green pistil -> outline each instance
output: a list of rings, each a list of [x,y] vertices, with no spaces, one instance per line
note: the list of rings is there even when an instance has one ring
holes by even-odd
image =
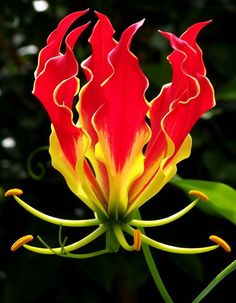
[[[119,223],[112,224],[112,229],[117,239],[117,240],[124,249],[128,251],[132,251],[134,250],[134,246],[129,244],[128,243],[125,238],[122,228],[120,223],[118,222]]]

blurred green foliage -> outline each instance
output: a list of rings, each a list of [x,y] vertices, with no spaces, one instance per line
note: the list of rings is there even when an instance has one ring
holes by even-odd
[[[61,176],[51,168],[47,152],[39,153],[35,158],[34,168],[37,174],[37,162],[45,164],[45,176],[41,181],[33,180],[27,170],[27,162],[31,153],[36,149],[47,144],[50,131],[50,122],[40,103],[31,94],[33,83],[33,74],[37,64],[37,53],[45,44],[46,39],[62,17],[71,12],[89,7],[108,15],[117,31],[116,37],[131,23],[146,18],[145,24],[139,31],[132,46],[150,80],[150,87],[146,96],[150,99],[158,94],[162,85],[171,80],[171,70],[165,58],[171,50],[163,37],[159,35],[157,29],[169,30],[179,35],[190,25],[198,21],[213,19],[212,24],[206,27],[199,37],[199,43],[203,51],[209,77],[215,87],[217,106],[203,117],[193,129],[193,149],[191,157],[179,165],[178,174],[184,178],[224,182],[236,189],[236,134],[235,130],[236,112],[236,61],[235,57],[236,45],[235,32],[236,24],[236,4],[234,0],[204,0],[176,1],[172,0],[84,1],[74,0],[42,1],[49,7],[39,12],[39,1],[25,0],[1,0],[0,27],[0,216],[0,303],[37,303],[41,302],[72,303],[76,302],[91,303],[105,302],[120,303],[162,302],[147,269],[142,253],[132,253],[120,252],[116,254],[104,256],[91,260],[71,260],[55,257],[34,255],[22,249],[13,254],[9,251],[10,244],[24,234],[30,233],[42,236],[49,243],[55,243],[58,230],[32,217],[9,199],[3,199],[3,193],[7,188],[20,187],[25,191],[25,199],[40,210],[56,216],[68,218],[87,218],[91,213],[70,192]],[[235,258],[236,245],[235,240],[235,226],[225,219],[212,217],[196,209],[181,220],[166,227],[146,232],[163,242],[185,246],[202,246],[207,244],[207,237],[211,234],[218,234],[232,244],[232,254],[226,255],[222,250],[199,256],[181,256],[153,251],[154,258],[166,285],[176,302],[190,302],[214,276]],[[141,209],[142,218],[156,218],[171,214],[185,206],[188,200],[184,193],[172,185],[167,185],[159,194]],[[224,302],[226,292],[233,295],[236,275],[234,273],[209,295],[204,302]],[[85,235],[87,231],[65,231],[71,239]],[[88,50],[82,42],[80,56],[85,58]]]

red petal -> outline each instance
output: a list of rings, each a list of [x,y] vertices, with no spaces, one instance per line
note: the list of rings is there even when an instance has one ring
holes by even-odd
[[[133,185],[130,192],[133,198],[134,193],[148,186],[154,176],[159,170],[160,161],[167,156],[167,147],[166,135],[170,138],[174,145],[173,154],[169,156],[169,160],[165,162],[165,167],[169,164],[178,151],[187,135],[191,130],[193,126],[202,114],[214,106],[214,92],[212,87],[205,75],[205,68],[202,58],[202,53],[195,40],[198,33],[208,22],[198,23],[192,26],[179,38],[170,33],[161,33],[169,39],[174,50],[168,58],[172,66],[173,71],[172,80],[170,84],[164,86],[158,97],[151,102],[150,119],[152,132],[152,136],[147,146],[145,153],[145,170],[143,174]]]
[[[169,136],[173,141],[175,145],[175,153],[177,152],[185,137],[191,130],[194,125],[202,114],[211,108],[215,104],[213,103],[214,97],[214,92],[212,87],[210,83],[206,77],[198,75],[197,80],[198,80],[199,90],[195,97],[189,98],[187,102],[181,102],[173,108],[173,110],[168,113],[163,122],[163,126],[165,130]]]
[[[198,34],[200,30],[211,22],[211,19],[210,21],[202,22],[197,23],[191,26],[182,34],[180,38],[185,41],[194,49],[197,54],[198,60],[198,66],[197,64],[198,71],[200,74],[205,75],[206,73],[206,71],[203,60],[202,59],[202,52],[199,46],[197,45],[196,40]]]
[[[47,61],[51,58],[59,55],[60,50],[62,42],[63,39],[67,31],[73,22],[77,19],[89,11],[87,10],[83,10],[85,11],[81,11],[75,12],[66,16],[66,17],[62,19],[57,28],[57,29],[52,32],[49,36],[47,40],[47,44],[41,51],[39,55],[39,59],[38,66],[35,72],[35,76],[37,77],[44,68]]]
[[[95,152],[94,147],[98,140],[96,132],[92,124],[92,118],[94,114],[104,102],[102,95],[103,93],[101,85],[107,77],[111,75],[113,71],[108,59],[108,56],[111,50],[115,47],[117,43],[113,38],[114,30],[109,20],[104,14],[96,13],[99,19],[97,23],[94,27],[93,31],[89,40],[92,50],[92,55],[84,61],[82,62],[81,66],[85,73],[88,82],[81,90],[79,97],[78,109],[79,115],[79,122],[89,135],[91,139],[90,151],[86,154],[93,167],[96,178],[103,192],[104,196],[108,197],[109,192],[108,177],[105,165],[96,159],[94,155]]]
[[[100,102],[105,104],[99,109],[94,117],[94,122],[99,138],[103,138],[106,142],[101,142],[101,146],[106,146],[108,143],[109,153],[105,155],[106,159],[113,167],[117,171],[121,171],[131,153],[133,145],[138,134],[146,131],[146,127],[145,118],[148,107],[145,100],[144,93],[149,83],[140,68],[137,58],[131,53],[129,48],[133,37],[138,28],[142,25],[143,22],[139,22],[129,27],[123,34],[118,45],[114,48],[110,54],[109,59],[113,69],[113,73],[102,86],[103,92],[103,100]]]
[[[109,20],[104,14],[96,13],[99,19],[93,30],[92,34],[89,40],[91,44],[92,50],[92,55],[81,64],[86,76],[88,82],[83,88],[80,94],[79,110],[80,118],[80,122],[83,127],[90,136],[92,140],[93,147],[97,141],[97,135],[92,125],[92,118],[94,114],[103,103],[104,103],[103,92],[101,88],[101,84],[111,75],[113,70],[109,61],[108,56],[112,49],[116,46],[117,42],[113,38],[114,30]]]
[[[76,78],[78,71],[78,65],[72,49],[76,40],[77,40],[79,36],[88,25],[84,25],[71,32],[67,37],[65,42],[66,44],[66,49],[65,54],[60,54],[47,60],[43,70],[36,78],[33,92],[41,102],[47,111],[53,124],[62,148],[68,160],[74,168],[76,162],[75,146],[77,139],[83,134],[82,130],[75,126],[72,121],[72,114],[71,109],[73,98],[78,90],[78,82]],[[55,40],[55,44],[57,45],[59,41]]]
[[[176,152],[186,136],[196,122],[202,114],[214,106],[214,95],[212,87],[207,79],[204,78],[205,72],[205,67],[202,60],[202,54],[200,49],[195,40],[198,32],[209,22],[202,22],[192,26],[179,38],[169,33],[161,33],[169,39],[174,50],[168,58],[169,59],[173,69],[172,83],[164,88],[161,94],[152,102],[152,106],[150,112],[150,117],[153,135],[147,147],[146,154],[156,154],[160,152],[160,142],[164,142],[158,138],[163,136],[161,126],[163,122],[163,127],[169,136],[175,144]],[[179,112],[178,115],[170,112]],[[168,113],[169,117],[164,118]]]

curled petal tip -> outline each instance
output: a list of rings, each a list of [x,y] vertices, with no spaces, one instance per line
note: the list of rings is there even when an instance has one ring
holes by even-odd
[[[94,10],[94,14],[95,12],[96,16],[100,17],[98,16],[103,16],[105,15],[101,13],[96,10]]]
[[[159,33],[164,37],[168,39],[169,39],[169,38],[171,35],[172,34],[166,31],[158,30]]]
[[[208,238],[212,241],[217,244],[221,247],[227,252],[231,252],[231,248],[227,242],[221,238],[215,235],[212,235]]]
[[[31,235],[26,235],[20,238],[15,242],[13,244],[11,247],[11,251],[13,252],[15,251],[22,246],[27,243],[33,240],[33,236]]]
[[[136,25],[137,29],[143,25],[145,21],[145,18],[141,19],[141,20],[134,23],[133,25]],[[132,25],[131,24],[131,26],[132,26]]]
[[[189,195],[204,201],[208,201],[209,200],[208,196],[204,193],[200,191],[196,190],[190,190],[188,193]]]
[[[158,29],[158,32],[162,35],[164,36],[167,32],[162,30]]]
[[[6,197],[13,196],[19,196],[23,194],[23,191],[22,190],[17,188],[12,188],[14,189],[11,189],[5,192],[4,196]]]
[[[81,13],[85,14],[90,11],[90,8],[89,8],[82,10]]]
[[[147,19],[144,18],[138,22],[142,25],[145,21]]]
[[[203,22],[203,23],[207,24],[206,25],[211,23],[211,22],[214,20],[210,19]]]

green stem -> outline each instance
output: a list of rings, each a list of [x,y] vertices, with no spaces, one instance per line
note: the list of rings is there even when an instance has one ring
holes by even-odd
[[[149,246],[144,243],[143,242],[142,247],[143,253],[149,269],[155,283],[165,303],[173,303],[173,301],[170,296],[162,280],[154,261],[150,251]],[[142,219],[139,211],[137,211],[136,218],[140,220]],[[143,234],[145,233],[144,228],[140,227],[140,229]]]
[[[210,283],[195,299],[192,303],[197,303],[201,302],[204,297],[222,280],[228,275],[235,270],[236,270],[236,260],[235,260],[215,277]]]

